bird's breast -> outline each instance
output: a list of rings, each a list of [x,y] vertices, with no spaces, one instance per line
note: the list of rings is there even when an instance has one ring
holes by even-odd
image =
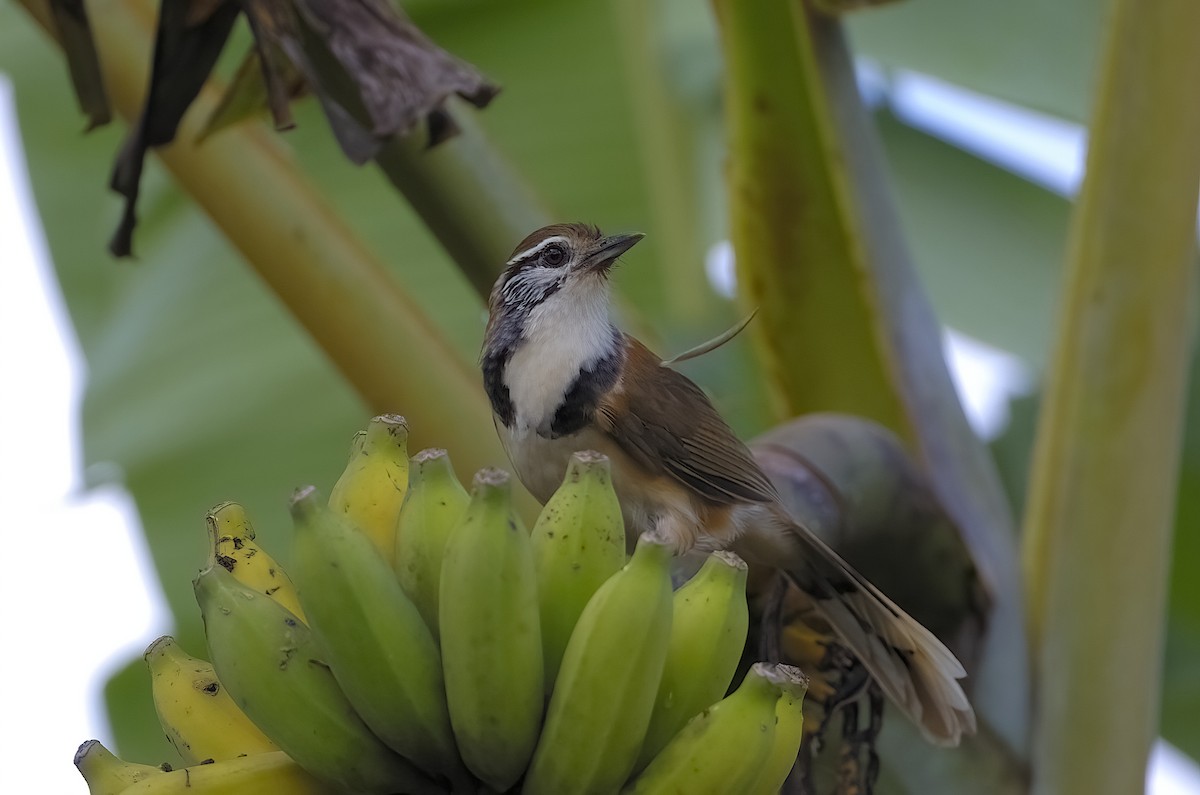
[[[600,398],[618,382],[624,355],[620,334],[610,325],[601,332],[586,328],[556,335],[534,333],[511,353],[503,369],[503,381],[512,409],[510,424],[518,432],[529,430],[546,437],[570,436],[582,430],[589,424]]]
[[[540,435],[531,429],[522,430],[497,423],[500,438],[521,482],[539,502],[546,503],[561,484],[571,456],[574,452],[585,450],[596,450],[612,457],[612,445],[603,435],[588,428],[573,434],[551,438]]]

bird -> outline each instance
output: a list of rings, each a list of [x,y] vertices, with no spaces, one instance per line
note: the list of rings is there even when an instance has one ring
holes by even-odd
[[[953,654],[934,636],[846,563],[838,554],[788,514],[775,487],[702,390],[685,375],[669,367],[638,339],[620,330],[612,321],[610,278],[615,262],[644,236],[638,232],[605,236],[595,225],[562,222],[535,230],[517,245],[492,288],[479,366],[498,434],[519,480],[543,504],[561,483],[572,453],[595,449],[610,458],[614,485],[630,537],[651,529],[667,536],[678,554],[729,549],[753,565],[777,569],[809,599],[813,609],[862,663],[884,692],[934,744],[952,746],[976,729],[975,713],[958,681],[966,672]]]

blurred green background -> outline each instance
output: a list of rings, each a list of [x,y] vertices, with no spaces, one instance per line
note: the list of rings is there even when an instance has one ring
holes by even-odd
[[[222,499],[245,504],[264,543],[287,559],[285,496],[299,483],[333,484],[347,444],[369,413],[316,346],[152,157],[144,177],[134,261],[113,261],[104,249],[121,207],[105,185],[124,127],[118,123],[84,136],[61,54],[16,4],[0,4],[0,69],[13,81],[39,212],[90,375],[82,413],[90,482],[118,481],[133,493],[184,648],[199,652],[204,642],[189,583],[205,558],[204,511]],[[665,353],[682,350],[727,328],[739,312],[704,279],[703,254],[725,234],[718,50],[709,6],[685,1],[413,0],[404,7],[436,43],[472,63],[504,89],[479,122],[558,218],[594,222],[607,231],[638,229],[649,233],[616,277],[617,288]],[[893,77],[908,69],[1073,122],[1086,118],[1105,3],[1092,0],[981,2],[977,0],[914,0],[853,15],[852,44],[879,78],[875,109],[905,230],[924,284],[945,324],[1021,357],[1038,376],[1047,359],[1069,208],[1068,200],[934,136],[890,109]],[[485,318],[481,302],[426,229],[375,169],[345,162],[314,102],[297,106],[298,128],[281,139],[288,154],[438,324],[464,361],[475,360]],[[1178,506],[1162,714],[1163,736],[1200,759],[1200,580],[1186,575],[1200,566],[1200,390],[1192,389]],[[686,366],[744,436],[769,424],[767,404],[744,338]],[[134,759],[172,758],[153,717],[148,683],[140,657],[110,682],[107,696],[122,755]],[[663,153],[652,132],[665,126],[691,189],[690,251],[668,250],[671,208],[654,175]],[[993,450],[1019,514],[1037,399],[1033,395],[1012,405],[1012,422]],[[241,24],[217,71],[230,73],[250,40]],[[419,423],[420,406],[394,407]]]

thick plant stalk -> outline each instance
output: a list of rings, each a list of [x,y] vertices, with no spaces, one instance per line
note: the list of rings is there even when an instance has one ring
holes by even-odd
[[[553,222],[551,216],[482,133],[470,113],[454,113],[460,134],[432,149],[425,148],[422,135],[407,139],[394,138],[384,145],[376,157],[376,164],[408,201],[463,272],[477,292],[485,301],[513,246],[533,230]]]
[[[747,303],[761,307],[754,333],[784,415],[830,410],[865,415],[901,433],[917,452],[940,502],[962,532],[993,602],[980,668],[972,672],[971,698],[978,712],[1021,757],[1028,743],[1029,682],[1013,518],[990,456],[968,426],[941,354],[941,329],[917,280],[887,188],[887,176],[880,145],[857,92],[853,64],[838,21],[814,14],[802,0],[714,0],[724,52],[732,236],[738,262],[739,284]]]
[[[1196,218],[1200,171],[1200,108],[1195,89],[1200,83],[1200,6],[1190,0],[1116,0],[1091,128],[1087,175],[1073,221],[1058,342],[1044,400],[1032,465],[1024,547],[1030,616],[1040,696],[1035,732],[1034,793],[1101,795],[1142,791],[1147,754],[1157,730],[1168,562],[1197,286]]]
[[[449,345],[435,323],[403,291],[389,272],[316,192],[262,125],[241,125],[196,147],[197,131],[216,103],[214,92],[205,91],[187,115],[174,144],[156,151],[182,188],[197,202],[323,349],[375,413],[401,411],[412,415],[414,447],[441,445],[453,448],[464,472],[507,461],[490,428],[490,413],[477,374]],[[147,77],[155,20],[152,4],[140,0],[106,0],[94,9],[93,25],[105,78],[116,110],[127,119],[137,118]],[[21,0],[29,13],[53,35],[55,29],[41,3]]]

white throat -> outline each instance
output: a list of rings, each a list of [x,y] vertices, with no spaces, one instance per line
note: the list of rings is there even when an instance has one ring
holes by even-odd
[[[593,365],[613,350],[613,333],[608,314],[609,295],[607,284],[582,283],[603,277],[584,277],[570,280],[560,290],[533,309],[526,321],[522,338],[505,369],[504,378],[514,410],[513,434],[519,437],[536,431],[548,435],[555,414],[580,371]]]

